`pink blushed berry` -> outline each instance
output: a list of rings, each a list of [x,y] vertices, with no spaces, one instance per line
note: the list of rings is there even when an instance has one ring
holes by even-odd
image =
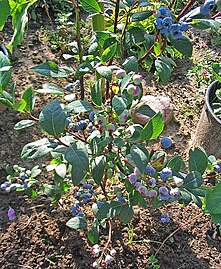
[[[135,85],[139,85],[141,82],[143,77],[141,76],[143,75],[135,74],[133,77],[133,82]]]
[[[136,182],[134,185],[134,186],[137,191],[139,187],[143,185],[139,182]]]
[[[172,188],[170,191],[170,195],[175,196],[176,197],[180,195],[180,192],[179,188]]]
[[[177,187],[178,186],[179,187],[183,185],[184,181],[184,179],[174,176],[173,175],[173,180]]]
[[[100,264],[99,263],[95,261],[92,265],[92,267],[97,269],[98,267],[99,269]]]
[[[112,257],[116,256],[116,252],[117,253],[115,249],[111,249],[110,254]]]
[[[157,191],[155,190],[150,190],[149,193],[149,198],[152,199],[156,197],[157,195]]]
[[[113,257],[110,255],[106,255],[105,259],[105,263],[108,265],[111,264],[112,260],[113,262]]]
[[[100,248],[98,244],[97,244],[93,246],[92,249],[92,253],[93,257],[98,257],[100,253]]]
[[[134,184],[137,180],[137,175],[133,173],[128,176],[128,181],[129,179],[130,183]]]
[[[132,92],[132,96],[139,96],[141,92],[141,90],[139,86],[135,86],[134,89],[133,94]]]
[[[125,77],[126,73],[126,71],[122,69],[120,69],[116,71],[116,77],[119,79],[121,79]]]
[[[16,218],[16,214],[14,209],[10,207],[9,206],[8,214],[8,218],[10,221],[15,219]]]
[[[131,84],[130,83],[127,87],[127,93],[131,95],[134,93],[135,89],[135,85]]]
[[[148,194],[148,191],[146,187],[144,186],[140,186],[138,189],[139,193],[144,197],[146,198]]]

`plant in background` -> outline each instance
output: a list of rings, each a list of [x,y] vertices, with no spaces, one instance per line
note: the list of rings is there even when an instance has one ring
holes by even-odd
[[[221,81],[221,64],[219,63],[214,63],[212,64],[212,68],[215,78],[217,79],[219,83],[215,92],[215,95],[213,100],[211,100],[211,105],[214,113],[220,120],[221,118],[221,89],[220,85]]]
[[[1,52],[0,89],[1,96],[0,101],[10,107],[27,115],[28,119],[22,120],[14,126],[18,130],[38,124],[46,136],[23,147],[21,155],[22,159],[37,159],[46,155],[51,155],[52,161],[47,167],[47,171],[54,171],[54,184],[43,186],[42,190],[56,201],[70,188],[70,182],[77,188],[74,195],[75,201],[71,209],[73,217],[67,222],[67,226],[76,229],[88,229],[88,238],[92,245],[92,254],[95,259],[93,268],[113,263],[117,251],[110,248],[113,222],[117,219],[126,224],[132,220],[135,206],[158,208],[166,204],[178,201],[186,206],[192,201],[200,207],[204,206],[205,212],[211,214],[215,223],[219,223],[220,213],[212,211],[216,194],[214,189],[208,192],[204,182],[207,172],[212,170],[216,176],[220,174],[220,162],[212,156],[208,157],[202,148],[191,149],[189,155],[188,168],[180,155],[170,158],[166,155],[173,143],[169,137],[161,138],[157,152],[151,150],[150,142],[158,139],[164,129],[164,121],[161,113],[156,113],[141,101],[143,94],[142,77],[139,73],[139,64],[148,59],[164,83],[168,82],[175,62],[163,54],[168,44],[186,56],[192,56],[192,43],[183,33],[191,26],[205,29],[212,26],[218,28],[219,22],[209,18],[211,9],[216,7],[211,0],[208,8],[207,0],[201,7],[187,13],[192,1],[188,3],[176,18],[164,5],[156,9],[154,2],[140,1],[111,1],[112,9],[95,0],[71,1],[76,13],[76,48],[79,65],[75,71],[69,67],[60,67],[55,63],[50,61],[31,68],[37,72],[52,78],[73,77],[73,83],[69,84],[63,89],[56,85],[50,83],[43,85],[42,89],[35,90],[30,87],[25,90],[20,99],[15,99],[15,83],[8,89],[11,72],[10,60]],[[81,41],[79,3],[93,18],[94,35],[87,55],[83,55]],[[35,108],[36,93],[54,95],[54,99],[44,107],[37,117],[32,116]],[[151,34],[144,31],[134,23],[148,19],[153,16],[156,26],[155,33]],[[108,240],[103,247],[98,246],[100,227],[108,227]],[[95,71],[96,78],[89,88],[89,93],[85,91],[84,74]],[[136,112],[149,116],[150,120],[146,125],[134,124],[133,119]],[[146,52],[138,59],[131,53],[131,48],[141,43]],[[161,217],[161,222],[168,223],[172,216],[166,212]],[[106,30],[104,19],[107,15],[109,24]],[[90,206],[93,217],[84,210]],[[156,261],[149,261],[157,266]],[[203,14],[203,19],[198,18]]]

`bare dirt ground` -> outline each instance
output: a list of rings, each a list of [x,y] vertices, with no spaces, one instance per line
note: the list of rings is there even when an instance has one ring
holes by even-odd
[[[91,254],[91,247],[83,232],[71,230],[65,224],[71,216],[71,210],[72,192],[65,197],[62,204],[50,205],[50,201],[42,196],[32,200],[20,193],[6,193],[0,190],[0,268],[4,269],[33,268],[45,269],[54,268],[76,268],[81,269],[90,268],[93,261]],[[137,210],[134,218],[130,226],[117,224],[114,229],[112,244],[117,251],[116,262],[109,268],[152,268],[148,261],[151,254],[155,254],[165,238],[178,228],[177,232],[166,242],[156,257],[159,261],[160,269],[199,269],[219,269],[221,262],[220,236],[213,236],[216,229],[211,223],[209,217],[203,215],[201,210],[193,205],[183,208],[177,203],[161,209],[151,211],[147,209]],[[204,102],[203,95],[197,92],[193,78],[187,76],[188,69],[192,66],[192,59],[177,61],[177,66],[168,85],[163,86],[143,71],[146,93],[156,95],[170,96],[174,109],[174,118],[165,128],[164,134],[173,136],[174,145],[169,154],[179,154],[186,156],[191,139],[194,134]],[[59,64],[64,63],[59,53],[52,53],[50,47],[41,34],[39,24],[44,25],[45,21],[39,20],[38,24],[31,22],[24,43],[15,49],[11,59],[13,64],[13,80],[17,80],[17,87],[18,95],[31,85],[36,88],[50,80],[33,72],[30,68],[48,60],[52,60]],[[36,127],[23,131],[16,131],[12,128],[23,116],[18,114],[11,110],[7,109],[0,113],[0,183],[5,182],[5,166],[17,164],[32,168],[37,163],[23,161],[20,157],[21,150],[25,144],[37,139],[41,131]],[[213,59],[221,59],[221,47],[212,45],[209,33],[200,34],[196,33],[190,33],[194,39],[194,49],[200,63],[210,51]],[[167,224],[160,223],[160,214],[169,211],[174,212],[171,222]],[[16,210],[17,218],[9,223],[7,216],[9,205]],[[107,232],[103,229],[101,239],[101,245],[107,241]],[[40,108],[47,98],[39,99],[36,107]],[[67,80],[60,80],[60,86],[67,84]],[[133,231],[133,237],[129,236],[131,231]],[[46,176],[44,180],[52,180]],[[7,40],[7,34],[3,37]]]

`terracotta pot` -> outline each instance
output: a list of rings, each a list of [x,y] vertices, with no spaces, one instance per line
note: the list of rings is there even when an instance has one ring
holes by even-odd
[[[213,155],[217,157],[221,158],[221,120],[215,115],[211,106],[212,103],[215,97],[215,93],[217,89],[221,88],[221,83],[217,82],[219,81],[214,81],[214,82],[210,84],[206,92],[205,97],[205,104],[203,109],[201,115],[199,122],[197,126],[196,132],[193,139],[192,145],[193,147],[202,146],[205,150],[208,155]]]

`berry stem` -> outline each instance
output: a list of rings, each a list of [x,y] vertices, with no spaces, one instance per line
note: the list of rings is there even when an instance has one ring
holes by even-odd
[[[178,22],[179,20],[185,13],[189,8],[195,1],[196,0],[190,0],[182,10],[176,19]]]
[[[105,253],[105,252],[108,248],[110,243],[111,243],[112,233],[112,226],[111,219],[109,219],[108,222],[109,229],[108,236],[108,240],[104,247],[102,251],[99,259],[99,263],[101,263],[103,256]]]
[[[155,254],[155,256],[156,256],[165,244],[168,239],[170,238],[181,229],[186,226],[190,224],[196,219],[203,215],[203,213],[201,213],[199,214],[193,218],[189,220],[183,224],[182,224],[177,228],[170,234],[167,236],[161,244],[159,248],[157,250]]]

